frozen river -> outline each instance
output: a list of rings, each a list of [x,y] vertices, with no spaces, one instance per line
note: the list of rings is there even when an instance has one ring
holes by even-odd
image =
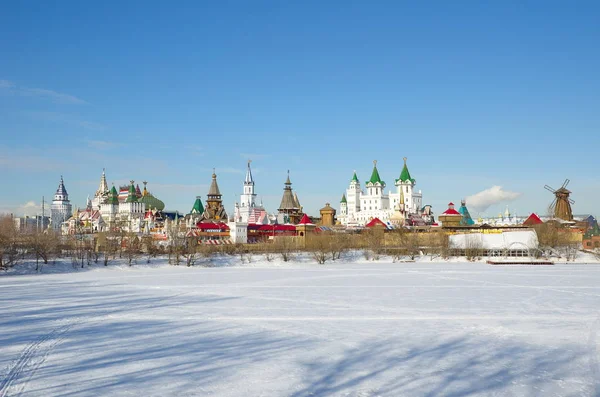
[[[599,396],[600,388],[600,265],[509,266],[451,263],[374,263],[276,267],[265,266],[213,268],[166,267],[98,270],[62,274],[0,277],[0,396],[422,396]]]

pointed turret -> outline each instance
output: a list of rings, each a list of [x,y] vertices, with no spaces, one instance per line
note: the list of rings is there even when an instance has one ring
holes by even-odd
[[[357,176],[356,171],[354,171],[353,176],[351,180],[351,182],[354,182],[359,183],[359,180]]]
[[[105,170],[103,167],[103,169],[100,182],[99,187],[95,194],[95,197],[99,197],[108,193],[109,192],[109,188],[106,179]]]
[[[404,165],[399,178],[395,182],[399,182],[410,183],[414,184],[417,182],[411,176],[407,166],[407,158],[405,157],[403,158],[404,162]]]
[[[139,184],[137,184],[135,190],[136,197],[138,198],[138,199],[142,197],[142,193],[140,189]]]
[[[213,168],[212,181],[209,190],[208,194],[209,198],[220,198],[221,196],[217,181],[217,176]]]
[[[347,203],[346,195],[344,193],[341,199],[340,203]]]
[[[205,210],[204,211],[204,207],[202,203],[201,196],[197,196],[191,211],[189,212],[192,214],[203,214]]]
[[[284,188],[284,192],[279,208],[280,211],[285,210],[290,210],[299,209],[293,194],[291,186],[292,184],[290,180],[289,169],[288,172]]]
[[[137,197],[135,185],[133,180],[131,180],[127,198],[125,201],[127,203],[135,203],[138,201],[138,197]]]
[[[282,217],[284,223],[297,223],[301,216],[301,207],[297,196],[292,190],[290,178],[288,169],[288,172],[285,184],[284,191],[280,205],[278,211]]]
[[[373,161],[374,166],[370,180],[367,182],[370,184],[377,185],[375,184],[380,184],[381,186],[385,186],[385,182],[382,181],[379,174],[377,167],[377,159]]]
[[[216,220],[220,221],[228,218],[225,210],[222,204],[222,196],[219,189],[217,181],[217,176],[213,168],[212,180],[207,197],[205,210],[202,216],[203,219],[212,221]]]
[[[55,194],[55,196],[54,200],[67,201],[68,201],[68,193],[65,187],[63,177],[61,174],[59,185]]]
[[[113,185],[109,193],[108,197],[107,204],[112,205],[117,205],[118,207],[119,202],[118,197],[118,193],[114,185]]]
[[[247,167],[247,171],[246,173],[245,182],[243,182],[247,185],[254,185],[254,183],[250,165],[251,164],[251,160],[248,160]]]

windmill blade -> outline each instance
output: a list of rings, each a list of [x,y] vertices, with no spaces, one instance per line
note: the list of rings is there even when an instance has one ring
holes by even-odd
[[[569,199],[569,203],[571,204],[575,204],[575,201],[573,199]]]
[[[548,209],[551,215],[552,214],[554,213],[554,208],[555,210],[557,198],[555,198],[549,206]]]
[[[565,179],[564,184],[563,182],[562,188],[567,188],[565,187],[569,184],[570,180],[569,179]]]
[[[549,186],[547,185],[545,185],[544,188],[549,191],[553,193],[555,192],[555,190]]]

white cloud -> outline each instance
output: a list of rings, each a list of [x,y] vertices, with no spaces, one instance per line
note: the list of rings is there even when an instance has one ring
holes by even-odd
[[[25,111],[24,114],[30,117],[45,121],[69,124],[73,126],[82,128],[87,130],[98,131],[104,130],[106,127],[102,124],[79,119],[77,116],[73,116],[69,114],[62,113],[49,111]]]
[[[467,205],[477,212],[482,212],[491,206],[500,203],[514,200],[521,196],[521,193],[508,191],[503,190],[501,186],[493,186],[466,198]]]
[[[38,203],[34,201],[30,201],[20,204],[12,205],[8,205],[0,207],[0,214],[12,214],[18,217],[26,215],[29,216],[41,215],[42,213],[41,203]],[[45,209],[45,213],[48,217],[50,214],[50,206],[48,202],[46,202]]]
[[[48,99],[54,103],[67,104],[88,104],[86,101],[73,95],[68,94],[41,88],[32,88],[21,86],[19,86],[12,82],[7,80],[0,80],[0,89],[3,89],[13,94],[23,96],[36,97]]]

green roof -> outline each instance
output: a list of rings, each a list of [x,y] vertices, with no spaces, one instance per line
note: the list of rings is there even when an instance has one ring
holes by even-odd
[[[356,171],[355,170],[352,178],[351,181],[354,181],[358,183],[359,181],[357,177]]]
[[[190,213],[195,214],[200,214],[204,213],[204,208],[200,197],[197,197],[192,209]]]
[[[115,205],[118,205],[119,203],[118,198],[118,194],[116,189],[113,184],[111,191],[110,189],[107,202],[107,204]]]
[[[132,180],[129,189],[128,196],[125,202],[128,203],[133,203],[138,202],[137,194],[136,193],[136,189]]]
[[[343,203],[347,203],[346,197],[344,193],[340,202]]]
[[[409,171],[407,167],[406,160],[407,160],[405,156],[404,161],[404,165],[399,178],[395,181],[408,182],[415,183],[415,179],[411,178],[410,172]]]
[[[164,202],[158,199],[148,192],[147,194],[142,197],[139,201],[140,203],[144,203],[147,210],[150,209],[156,209],[160,211],[164,210],[165,206]]]
[[[385,182],[382,181],[379,174],[376,166],[376,162],[374,162],[374,166],[373,171],[371,177],[369,181],[370,183],[374,184],[378,183],[382,185],[385,185]]]

